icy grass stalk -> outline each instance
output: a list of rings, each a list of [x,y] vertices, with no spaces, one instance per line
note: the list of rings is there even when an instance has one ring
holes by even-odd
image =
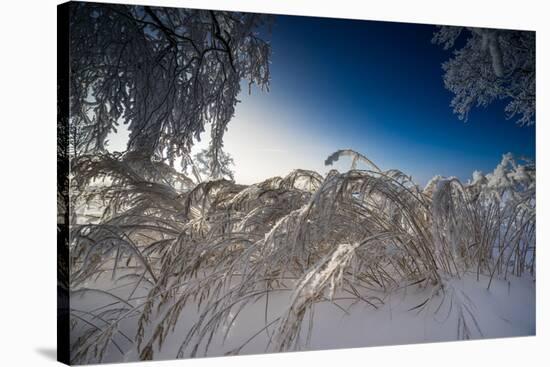
[[[226,338],[234,324],[246,313],[246,306],[259,302],[265,303],[264,324],[236,352],[261,333],[269,335],[268,349],[276,351],[301,349],[300,336],[307,313],[311,322],[315,303],[334,302],[334,294],[342,292],[373,307],[374,291],[387,293],[409,284],[446,290],[445,279],[462,277],[466,272],[502,277],[535,272],[535,166],[530,162],[518,162],[507,154],[494,172],[486,176],[476,171],[473,182],[463,184],[456,178],[435,177],[422,191],[408,176],[397,170],[381,171],[360,154],[345,150],[331,155],[330,162],[344,155],[373,166],[374,170],[352,170],[342,173],[332,170],[324,178],[315,172],[298,170],[283,178],[277,177],[246,187],[227,180],[206,181],[185,189],[186,180],[165,171],[162,179],[150,182],[134,170],[127,160],[113,156],[83,157],[77,165],[81,194],[77,200],[87,200],[86,184],[99,177],[114,177],[113,184],[89,192],[91,197],[105,200],[108,213],[96,222],[72,227],[71,260],[71,290],[85,292],[87,284],[107,275],[116,283],[131,280],[135,282],[129,291],[103,289],[112,295],[104,305],[85,314],[73,309],[75,363],[99,362],[108,350],[124,352],[136,347],[142,359],[152,359],[189,305],[196,305],[199,318],[182,341],[177,357],[207,355],[209,347],[220,333]],[[274,292],[292,292],[288,308],[274,317],[269,311],[269,295]],[[130,343],[122,335],[106,325],[119,325],[121,312],[139,326]],[[471,334],[464,322],[458,335],[466,337]],[[468,317],[469,309],[462,309],[462,320]],[[173,182],[182,182],[178,189]]]

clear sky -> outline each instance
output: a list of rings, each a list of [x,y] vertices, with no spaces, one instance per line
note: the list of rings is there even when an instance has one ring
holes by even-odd
[[[505,101],[472,110],[468,122],[460,121],[449,106],[453,95],[444,88],[441,64],[451,57],[451,53],[430,42],[436,27],[427,25],[290,16],[277,16],[271,34],[272,55],[270,92],[263,92],[253,88],[251,96],[245,83],[234,116],[225,135],[225,149],[235,160],[235,178],[238,183],[250,184],[277,175],[282,176],[297,168],[316,170],[323,174],[332,168],[348,170],[350,161],[339,162],[335,167],[324,167],[325,158],[338,149],[350,148],[362,153],[383,169],[397,168],[410,175],[420,184],[425,184],[433,175],[456,176],[466,181],[475,169],[490,173],[500,161],[502,154],[509,152],[535,159],[535,127],[521,127],[506,119],[504,111]],[[111,150],[124,149],[126,133],[111,139]],[[209,131],[194,151],[206,147]]]
[[[256,182],[275,175],[284,175],[294,168],[315,169],[322,173],[330,169],[323,166],[324,159],[332,152],[344,148],[352,148],[366,155],[383,169],[398,168],[423,184],[436,174],[468,179],[474,170],[492,171],[506,151],[535,159],[535,127],[519,127],[514,121],[505,119],[504,101],[471,111],[468,122],[460,121],[449,106],[453,95],[444,88],[441,64],[451,56],[451,52],[431,43],[435,26],[384,22],[342,20],[325,18],[277,16],[271,35],[272,55],[270,92],[264,93],[254,89],[251,96],[244,87],[239,106],[226,134],[226,149],[235,159],[236,181],[244,183]],[[342,169],[350,167],[347,162],[336,167]]]

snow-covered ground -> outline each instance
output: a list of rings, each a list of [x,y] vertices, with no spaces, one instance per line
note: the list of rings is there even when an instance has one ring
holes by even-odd
[[[450,341],[469,339],[527,336],[535,334],[535,281],[528,276],[520,278],[510,276],[508,280],[494,279],[488,291],[488,277],[482,275],[477,282],[475,274],[467,274],[461,278],[444,280],[445,290],[434,293],[433,287],[424,288],[417,285],[407,286],[379,296],[383,303],[376,309],[363,302],[354,303],[341,294],[334,295],[334,303],[324,302],[315,305],[313,315],[308,311],[302,324],[299,350],[313,350]],[[276,324],[264,330],[264,326],[272,320],[288,311],[290,292],[280,292],[269,295],[267,314],[265,298],[242,309],[229,331],[227,326],[218,329],[206,354],[202,343],[197,356],[219,356],[224,355],[243,345],[237,354],[250,354],[271,352],[269,341]],[[197,308],[190,304],[181,313],[173,332],[169,333],[161,348],[155,343],[154,359],[175,359],[185,337],[198,318]],[[133,345],[121,334],[114,337],[124,354],[111,344],[102,362],[138,361],[139,357],[137,346]],[[74,295],[71,299],[72,309],[89,311],[113,302],[110,296],[93,292]],[[133,340],[137,329],[137,317],[130,317],[121,322],[119,330]],[[140,305],[145,289],[134,294],[133,305]],[[129,286],[122,286],[113,292],[122,296],[133,288]],[[153,312],[151,326],[145,333],[146,341],[156,323]],[[91,288],[108,286],[103,279],[100,284],[87,284]],[[308,343],[307,336],[310,323],[313,327]],[[423,307],[419,307],[429,296],[433,296]],[[187,348],[184,356],[188,357],[191,348]],[[80,334],[75,330],[73,340]],[[223,336],[227,331],[227,338],[223,342]]]

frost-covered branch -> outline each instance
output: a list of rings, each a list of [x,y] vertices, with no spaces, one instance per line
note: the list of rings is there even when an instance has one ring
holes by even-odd
[[[211,151],[214,169],[218,159],[222,160],[223,135],[233,114],[240,88],[240,82],[245,80],[266,89],[269,82],[270,45],[257,34],[270,21],[269,17],[255,14],[106,4],[74,3],[71,7],[70,61],[71,65],[71,124],[80,130],[85,141],[79,148],[81,153],[103,153],[107,137],[120,123],[127,124],[129,132],[128,151],[139,153],[145,159],[167,159],[172,161],[190,154],[193,143],[199,139],[207,124],[211,127]]]
[[[535,123],[536,89],[535,44],[535,32],[479,28],[470,28],[447,26],[442,26],[434,35],[432,42],[442,45],[444,49],[454,49],[452,58],[443,64],[445,87],[455,94],[451,104],[460,119],[467,120],[471,108],[481,106],[485,107],[496,100],[503,99],[508,101],[505,110],[508,119],[516,118],[519,125],[530,125]]]

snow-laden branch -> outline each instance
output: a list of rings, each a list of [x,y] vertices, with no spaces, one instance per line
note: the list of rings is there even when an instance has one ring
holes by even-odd
[[[443,45],[444,49],[455,48],[452,58],[443,64],[445,87],[455,94],[451,104],[460,119],[467,120],[469,112],[473,107],[486,106],[496,100],[503,99],[508,101],[505,111],[508,119],[515,118],[520,125],[530,125],[535,123],[536,99],[535,32],[478,28],[469,28],[446,26],[442,26],[434,35],[432,42]]]

